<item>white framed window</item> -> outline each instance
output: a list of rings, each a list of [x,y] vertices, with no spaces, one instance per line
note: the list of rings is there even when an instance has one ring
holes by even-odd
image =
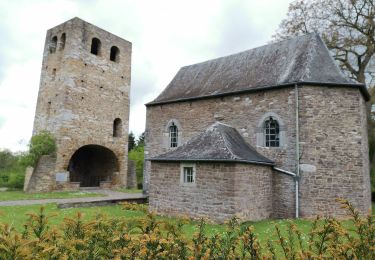
[[[163,145],[167,150],[171,150],[175,149],[181,145],[182,143],[182,129],[181,125],[177,119],[173,118],[169,120],[165,126],[163,134]]]
[[[280,146],[279,133],[279,125],[277,120],[273,119],[273,117],[270,117],[265,120],[263,128],[264,132],[264,135],[265,147],[278,147]]]
[[[173,148],[178,146],[178,128],[174,123],[173,121],[172,123],[169,127],[169,131],[170,147],[172,147]]]
[[[196,168],[195,164],[181,164],[181,172],[180,181],[182,185],[195,185],[196,181]]]
[[[258,124],[256,128],[256,139],[258,147],[264,147],[273,149],[274,148],[278,149],[281,148],[286,148],[287,140],[287,130],[285,124],[280,116],[273,112],[266,112],[260,119]]]

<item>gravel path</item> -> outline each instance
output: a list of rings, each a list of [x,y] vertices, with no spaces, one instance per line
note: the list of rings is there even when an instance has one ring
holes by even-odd
[[[95,201],[95,202],[111,200],[120,199],[131,199],[146,198],[145,194],[139,193],[127,193],[119,192],[111,190],[97,189],[91,189],[88,191],[95,193],[101,193],[107,195],[102,197],[92,197],[78,198],[56,199],[40,199],[26,200],[4,201],[0,201],[0,206],[32,205],[37,204],[59,203],[63,203],[86,202],[91,202]]]

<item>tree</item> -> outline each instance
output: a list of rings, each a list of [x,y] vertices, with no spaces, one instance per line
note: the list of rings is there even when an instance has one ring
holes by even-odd
[[[291,3],[288,11],[287,18],[282,21],[277,32],[274,37],[277,41],[299,35],[315,32],[321,34],[325,42],[342,69],[346,72],[348,76],[356,80],[361,83],[367,83],[369,87],[375,86],[375,0],[299,0]]]
[[[0,172],[13,168],[16,166],[18,158],[9,150],[5,149],[4,150],[0,150]]]
[[[22,156],[21,160],[21,164],[25,166],[31,166],[35,167],[36,164],[39,159],[42,155],[54,155],[56,148],[55,138],[52,135],[52,134],[46,131],[42,131],[42,132],[38,134],[33,136],[30,141],[28,146],[29,148],[28,152]]]
[[[143,177],[144,157],[144,146],[137,146],[129,152],[129,159],[135,161],[136,168],[137,182],[137,186],[141,188]]]
[[[138,138],[137,142],[137,146],[140,147],[140,146],[144,146],[145,142],[145,132],[143,132]]]
[[[131,131],[128,136],[128,152],[132,150],[135,146],[136,145],[135,138],[134,134]]]

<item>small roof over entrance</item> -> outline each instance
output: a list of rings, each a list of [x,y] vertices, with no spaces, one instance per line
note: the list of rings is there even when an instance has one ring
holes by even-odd
[[[218,122],[208,127],[204,132],[193,138],[185,144],[170,152],[148,159],[150,161],[175,161],[196,162],[200,161],[205,162],[237,162],[255,164],[274,165],[273,161],[260,154],[251,146],[246,142],[236,129],[230,126]]]

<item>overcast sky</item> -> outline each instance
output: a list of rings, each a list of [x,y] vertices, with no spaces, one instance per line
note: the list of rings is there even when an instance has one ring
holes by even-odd
[[[0,149],[7,148],[13,151],[24,150],[31,135],[39,84],[43,47],[47,30],[76,16],[123,38],[133,43],[131,95],[130,130],[137,136],[145,130],[145,103],[153,100],[170,82],[180,67],[253,48],[267,43],[286,14],[290,0],[190,0],[186,1],[170,0],[145,1],[109,0],[86,1],[62,0],[0,0]]]

